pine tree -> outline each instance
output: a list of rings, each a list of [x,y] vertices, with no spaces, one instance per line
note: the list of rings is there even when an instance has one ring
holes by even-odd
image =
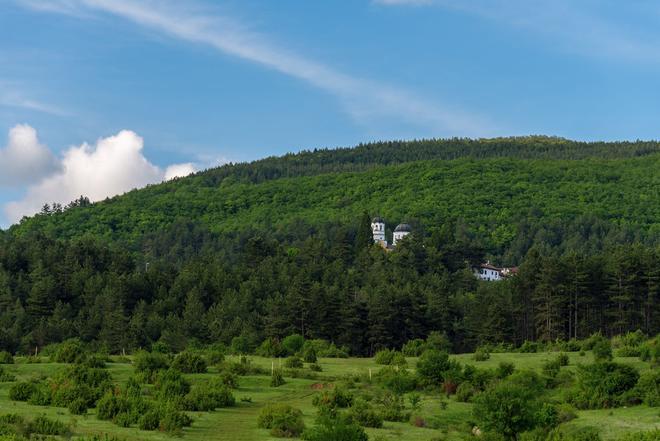
[[[355,243],[356,251],[359,252],[363,249],[372,246],[374,242],[373,237],[373,233],[371,227],[371,219],[368,213],[365,211],[363,213],[359,223]]]

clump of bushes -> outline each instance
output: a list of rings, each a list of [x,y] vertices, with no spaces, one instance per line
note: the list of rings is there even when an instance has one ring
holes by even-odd
[[[486,347],[478,347],[474,353],[473,357],[475,361],[485,361],[489,359],[490,359],[490,353],[488,348]]]
[[[183,403],[184,410],[195,411],[212,411],[218,408],[229,407],[234,406],[236,402],[235,398],[228,387],[219,379],[215,379],[196,386],[185,396]]]
[[[342,418],[323,418],[318,425],[310,429],[304,431],[302,438],[307,441],[368,441],[368,437],[363,428]]]
[[[58,344],[51,358],[53,362],[62,363],[75,363],[83,360],[86,356],[86,352],[82,342],[77,339],[70,339]]]
[[[400,369],[392,367],[386,367],[377,372],[374,378],[387,389],[398,394],[402,394],[414,390],[417,386],[417,378],[406,369]]]
[[[578,366],[576,389],[569,398],[570,402],[580,409],[592,409],[616,407],[640,399],[630,393],[636,385],[639,378],[639,373],[634,367],[609,361]]]
[[[201,355],[187,351],[177,354],[171,365],[171,367],[184,373],[206,373],[207,369],[206,360]]]
[[[300,436],[305,428],[305,425],[303,420],[301,411],[288,405],[280,404],[272,404],[263,408],[258,418],[258,427],[270,430],[271,435],[277,437],[284,437],[291,438]]]
[[[0,367],[0,382],[12,382],[16,380],[15,376],[9,373],[1,366]]]
[[[332,417],[336,417],[339,408],[347,408],[352,405],[354,398],[353,394],[343,388],[337,387],[332,392],[326,391],[315,395],[312,400],[312,404],[317,407],[320,415]]]
[[[515,372],[515,366],[513,363],[501,361],[498,365],[495,372],[496,377],[500,379],[503,379],[509,376]]]
[[[612,360],[613,356],[612,350],[612,346],[610,340],[601,336],[598,338],[596,338],[592,348],[593,357],[596,362],[600,362]]]
[[[422,384],[431,385],[441,385],[444,381],[446,376],[449,371],[461,371],[460,363],[450,360],[447,352],[440,351],[433,349],[428,349],[420,357],[416,365],[418,377],[419,377]]]
[[[272,371],[270,386],[273,387],[278,387],[283,385],[286,383],[283,375],[281,371],[282,370],[277,369]]]
[[[404,366],[408,364],[403,353],[395,350],[384,349],[376,353],[374,360],[376,364],[383,365],[391,365]]]
[[[14,363],[14,359],[11,353],[10,353],[6,351],[0,351],[0,364],[12,364]]]
[[[169,361],[165,355],[157,352],[152,352],[140,351],[134,356],[133,364],[136,372],[144,382],[151,383],[155,380],[155,376],[158,371],[169,367]]]
[[[635,389],[635,396],[639,398],[645,404],[651,407],[660,407],[660,371],[656,370],[652,370],[645,373],[640,377]]]
[[[290,356],[292,357],[288,357],[285,361],[285,367],[293,369],[297,369],[302,368],[304,367],[303,360],[300,358],[296,356]]]
[[[356,398],[354,401],[348,412],[348,416],[349,420],[363,427],[378,428],[382,427],[383,423],[383,416],[371,406],[371,404],[362,398]]]
[[[298,334],[293,334],[284,338],[281,345],[286,355],[292,356],[297,354],[301,352],[305,343],[305,340],[303,336]]]

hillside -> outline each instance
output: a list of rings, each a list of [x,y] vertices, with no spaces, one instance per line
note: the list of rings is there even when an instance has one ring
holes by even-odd
[[[30,230],[47,231],[56,237],[71,238],[88,234],[134,245],[147,233],[161,230],[182,219],[192,220],[217,233],[238,232],[248,230],[285,230],[294,223],[301,222],[317,227],[329,223],[354,224],[364,210],[384,216],[391,222],[410,221],[430,231],[448,222],[461,222],[492,254],[501,255],[518,240],[521,232],[549,228],[566,230],[566,224],[601,224],[600,230],[615,229],[626,237],[654,243],[660,230],[660,178],[656,172],[660,158],[658,143],[578,143],[555,138],[514,138],[476,141],[460,140],[373,144],[347,149],[315,151],[212,169],[187,178],[152,186],[104,202],[26,220],[9,230],[12,235],[21,235]],[[524,246],[518,253],[524,253],[531,243]],[[558,241],[570,240],[562,234]]]
[[[332,341],[354,355],[368,355],[383,347],[397,348],[410,339],[424,338],[434,331],[446,334],[454,351],[465,351],[487,342],[521,344],[526,340],[552,341],[584,338],[596,332],[615,335],[639,329],[651,336],[660,332],[660,271],[656,264],[660,256],[660,154],[655,143],[583,144],[552,138],[519,138],[504,140],[462,140],[375,144],[346,150],[312,152],[223,167],[128,193],[97,204],[80,203],[62,212],[44,212],[0,234],[0,350],[23,351],[73,337],[117,351],[160,343],[177,351],[193,345],[241,343],[252,350],[267,339],[280,339],[293,333]],[[389,254],[373,244],[370,220],[376,213],[386,218],[389,235],[398,222],[410,222],[414,233]],[[472,268],[488,259],[498,264],[521,267],[517,276],[498,283],[477,282]]]

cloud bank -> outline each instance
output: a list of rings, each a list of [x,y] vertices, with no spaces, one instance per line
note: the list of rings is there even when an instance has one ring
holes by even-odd
[[[94,202],[141,187],[193,173],[195,169],[192,163],[171,165],[164,170],[148,161],[143,154],[144,140],[133,131],[124,130],[113,136],[99,139],[93,146],[86,143],[69,148],[56,163],[54,167],[36,166],[43,163],[45,158],[54,159],[52,153],[38,142],[36,131],[27,125],[13,127],[10,133],[10,145],[5,151],[11,151],[15,158],[19,158],[26,164],[32,164],[32,180],[37,182],[29,186],[23,199],[7,203],[4,208],[5,214],[9,221],[13,223],[19,221],[22,217],[37,213],[45,203],[58,203],[65,204],[83,195]],[[12,165],[3,161],[0,166],[10,169]]]
[[[33,182],[41,177],[55,172],[59,167],[59,163],[50,150],[39,142],[36,131],[28,125],[17,125],[9,131],[7,147],[0,149],[0,187],[18,187]]]

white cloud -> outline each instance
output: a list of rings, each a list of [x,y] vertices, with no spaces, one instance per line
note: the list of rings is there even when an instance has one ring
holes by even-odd
[[[196,167],[191,163],[185,163],[181,164],[177,164],[173,165],[167,167],[165,171],[164,178],[166,180],[170,180],[179,177],[184,177],[190,175],[196,171]]]
[[[492,133],[492,125],[479,117],[422,97],[397,87],[366,79],[355,77],[271,44],[272,39],[248,30],[242,25],[230,19],[201,11],[197,2],[175,2],[168,0],[16,0],[36,10],[56,11],[61,13],[84,14],[94,10],[108,13],[130,20],[144,27],[158,31],[173,37],[195,43],[208,45],[222,52],[263,66],[307,82],[339,98],[349,113],[360,123],[395,120],[429,128],[438,134],[447,135],[478,136]]]
[[[18,125],[9,130],[8,143],[4,149],[0,149],[0,187],[15,187],[27,184],[47,174],[54,172],[58,167],[58,161],[48,148],[39,142],[36,131],[28,125]]]
[[[5,213],[10,222],[16,222],[24,216],[38,212],[45,203],[57,202],[65,204],[83,195],[88,197],[91,201],[98,201],[152,183],[156,183],[178,176],[184,176],[195,171],[193,164],[172,165],[163,170],[146,159],[142,152],[144,144],[143,139],[134,132],[123,130],[114,136],[99,139],[94,147],[86,143],[69,149],[63,155],[60,165],[60,170],[52,174],[44,176],[35,184],[29,187],[23,200],[8,203],[5,207]],[[26,132],[31,132],[36,140],[36,134],[32,128],[24,126]]]

